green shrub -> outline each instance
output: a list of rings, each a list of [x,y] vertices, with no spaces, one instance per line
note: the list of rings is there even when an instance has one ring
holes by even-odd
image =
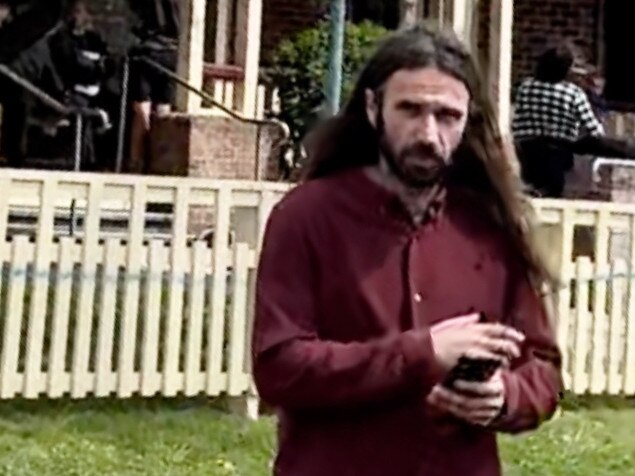
[[[320,113],[325,103],[324,88],[327,76],[330,26],[328,22],[321,22],[314,28],[305,30],[292,39],[283,41],[274,54],[270,80],[279,88],[282,110],[279,118],[290,125],[295,140],[302,138]],[[387,33],[386,29],[370,22],[364,22],[359,24],[348,23],[346,27],[342,98],[345,102],[353,88],[355,80],[361,69],[372,53],[378,41]]]

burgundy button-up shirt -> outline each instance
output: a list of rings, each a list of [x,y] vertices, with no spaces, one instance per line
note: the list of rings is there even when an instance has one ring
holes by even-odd
[[[495,431],[517,432],[533,428],[555,411],[560,390],[559,353],[542,306],[506,236],[479,211],[478,204],[459,190],[449,189],[441,210],[420,227],[415,227],[396,196],[370,180],[361,168],[298,186],[279,203],[269,219],[259,271],[253,348],[255,381],[262,398],[279,410],[279,451],[275,465],[276,476],[493,476],[500,474]],[[426,395],[444,376],[435,361],[429,330],[434,323],[476,311],[520,329],[526,336],[522,357],[502,374],[506,392],[506,413],[490,428],[475,427],[427,406]]]

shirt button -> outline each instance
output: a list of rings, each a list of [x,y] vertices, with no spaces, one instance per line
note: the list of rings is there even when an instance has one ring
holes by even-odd
[[[413,297],[415,302],[417,303],[421,303],[423,299],[420,293],[415,293]]]

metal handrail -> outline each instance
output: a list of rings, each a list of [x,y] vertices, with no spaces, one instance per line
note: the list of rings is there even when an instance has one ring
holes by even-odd
[[[5,64],[0,64],[0,73],[40,100],[46,105],[62,115],[67,116],[80,114],[86,117],[99,117],[99,113],[97,110],[89,108],[69,107],[63,104],[29,81],[18,74]]]
[[[274,125],[279,127],[283,130],[283,134],[286,138],[290,137],[290,129],[288,125],[282,121],[273,118],[261,119],[251,118],[243,115],[227,107],[218,101],[210,94],[195,87],[172,71],[155,61],[145,56],[140,56],[136,58],[146,63],[172,80],[197,95],[217,108],[221,110],[231,117],[241,122],[260,125]]]
[[[63,116],[75,116],[75,132],[74,155],[74,171],[79,172],[81,168],[82,149],[83,143],[82,139],[84,123],[83,122],[85,117],[100,117],[100,113],[97,110],[89,108],[69,107],[58,101],[28,80],[18,74],[5,64],[0,64],[0,73],[37,98],[44,104]],[[76,214],[75,210],[76,204],[76,200],[72,198],[70,206],[72,218],[69,225],[69,234],[74,237],[76,225]]]
[[[16,73],[5,64],[0,64],[0,73],[14,82],[39,99],[45,104],[57,112],[62,115],[71,115],[70,109],[27,80]]]
[[[274,118],[258,119],[245,116],[227,107],[218,101],[210,94],[197,88],[184,79],[179,76],[174,72],[148,57],[143,55],[135,55],[132,59],[143,61],[149,66],[165,76],[169,79],[197,95],[205,101],[224,112],[231,118],[247,124],[252,124],[260,126],[269,125],[277,127],[281,132],[281,137],[274,145],[272,149],[291,144],[291,134],[290,127],[284,122]],[[261,166],[259,140],[256,145],[256,177],[259,177],[260,168]],[[258,128],[258,138],[260,135],[260,128]]]

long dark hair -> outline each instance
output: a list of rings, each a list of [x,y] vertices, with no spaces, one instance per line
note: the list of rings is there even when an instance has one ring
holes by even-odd
[[[537,248],[533,235],[534,230],[531,204],[524,192],[513,147],[502,139],[488,95],[484,90],[475,64],[465,47],[452,32],[436,30],[425,23],[395,32],[383,41],[362,72],[350,100],[340,114],[319,126],[312,134],[304,180],[311,180],[333,175],[348,169],[376,164],[379,159],[379,136],[368,119],[366,109],[366,91],[370,90],[381,96],[383,87],[392,75],[400,70],[433,67],[463,82],[472,94],[468,122],[462,143],[454,155],[453,178],[477,193],[483,200],[485,210],[494,222],[511,235],[512,242],[528,268],[530,277],[537,290],[544,284],[555,284],[554,274],[550,272]]]
[[[552,83],[558,83],[566,79],[574,63],[574,51],[570,44],[566,42],[550,48],[543,52],[538,59],[535,72],[535,78],[541,81]]]

